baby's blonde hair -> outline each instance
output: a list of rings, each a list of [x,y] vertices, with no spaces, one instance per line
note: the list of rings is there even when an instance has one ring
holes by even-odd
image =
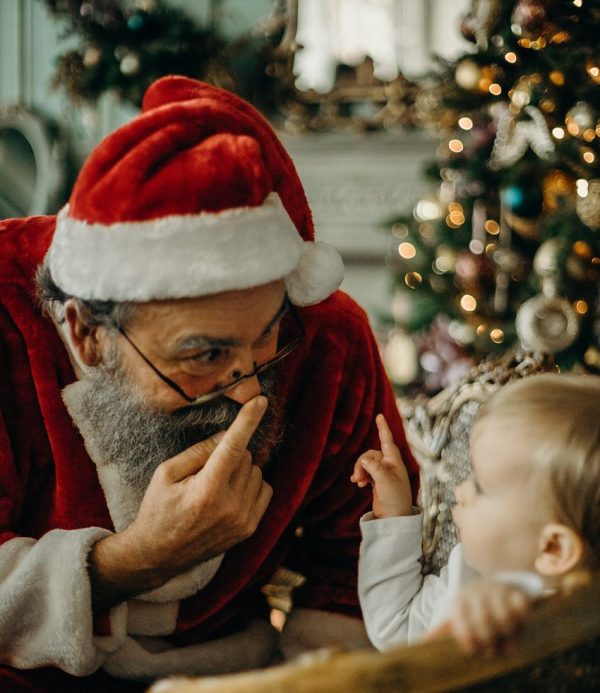
[[[586,562],[591,565],[600,565],[600,376],[552,373],[530,376],[500,388],[480,410],[475,425],[492,418],[496,421],[508,424],[517,435],[521,433],[527,436],[528,459],[548,472],[559,520],[571,526],[586,543]]]

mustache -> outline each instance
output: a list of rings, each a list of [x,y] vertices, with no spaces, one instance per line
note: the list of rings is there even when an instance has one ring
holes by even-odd
[[[173,430],[182,434],[175,443],[178,448],[188,443],[192,444],[229,428],[244,405],[225,396],[222,396],[211,401],[198,405],[187,405],[176,410],[169,414],[170,424]],[[261,394],[268,398],[268,406],[248,445],[249,451],[255,456],[267,448],[274,451],[281,441],[283,434],[281,409],[275,393],[275,386],[279,375],[275,367],[258,375]]]

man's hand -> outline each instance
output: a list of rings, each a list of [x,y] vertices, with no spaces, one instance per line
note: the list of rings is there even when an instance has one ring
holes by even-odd
[[[94,546],[90,555],[90,570],[95,608],[102,608],[140,592],[160,586],[169,579],[194,565],[219,554],[252,535],[265,512],[272,495],[272,488],[263,480],[260,468],[253,464],[247,445],[266,408],[267,400],[260,395],[244,405],[228,430],[193,446],[158,467],[146,491],[136,518],[124,531],[101,540]]]
[[[506,652],[510,645],[510,640],[522,629],[531,605],[531,599],[523,590],[514,585],[500,582],[483,582],[470,584],[458,594],[451,613],[449,624],[451,633],[465,650],[472,653],[480,652],[489,655]]]
[[[412,494],[408,474],[402,459],[400,451],[393,441],[393,436],[383,415],[379,414],[376,419],[381,445],[381,451],[370,450],[362,454],[355,464],[351,480],[359,486],[363,487],[370,483],[373,488],[373,513],[377,518],[381,518],[412,515]]]

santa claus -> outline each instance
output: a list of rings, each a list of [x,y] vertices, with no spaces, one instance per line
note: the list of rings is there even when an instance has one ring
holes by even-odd
[[[331,247],[315,240],[311,214],[292,162],[267,122],[246,102],[220,89],[182,77],[166,77],[149,87],[140,115],[105,139],[87,159],[68,203],[57,216],[0,221],[0,662],[0,690],[63,691],[137,690],[156,677],[171,674],[213,674],[263,666],[308,647],[365,645],[355,583],[360,517],[369,507],[371,495],[349,481],[357,455],[378,445],[374,414],[385,413],[417,484],[415,468],[365,314],[348,296],[336,290],[342,278],[342,261]],[[261,588],[282,565],[305,576],[282,636],[272,628]]]

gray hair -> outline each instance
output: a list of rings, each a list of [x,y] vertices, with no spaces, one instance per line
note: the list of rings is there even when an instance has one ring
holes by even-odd
[[[102,325],[109,328],[124,328],[134,313],[137,304],[130,302],[125,302],[90,300],[71,295],[61,289],[53,279],[47,262],[43,262],[38,268],[36,274],[36,280],[38,292],[38,297],[45,312],[52,317],[59,323],[64,322],[64,305],[68,299],[75,299],[78,303],[87,324],[91,326],[97,326]]]

